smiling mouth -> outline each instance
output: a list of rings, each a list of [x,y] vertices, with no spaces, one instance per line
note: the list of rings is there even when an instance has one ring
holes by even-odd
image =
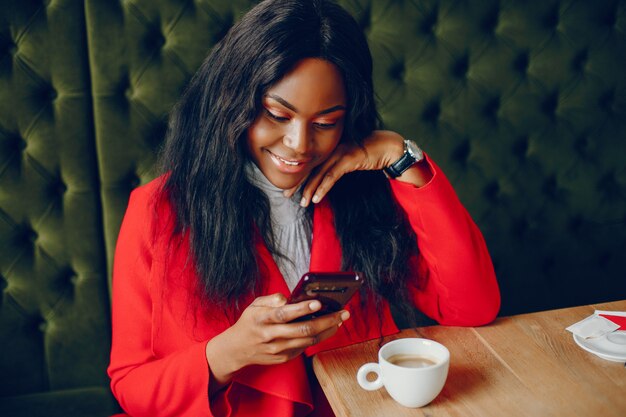
[[[304,164],[308,162],[309,161],[298,161],[288,160],[281,157],[269,151],[268,152],[272,158],[274,158],[288,166],[299,166]]]

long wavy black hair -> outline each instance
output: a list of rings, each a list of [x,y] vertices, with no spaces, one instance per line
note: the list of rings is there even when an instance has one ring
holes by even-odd
[[[161,194],[169,199],[175,213],[175,233],[189,237],[191,253],[199,280],[198,290],[204,303],[238,311],[242,299],[262,292],[262,269],[255,248],[255,239],[262,238],[272,253],[278,255],[271,228],[268,199],[247,178],[244,166],[250,158],[246,149],[247,131],[262,109],[262,98],[266,91],[288,73],[303,58],[320,58],[335,64],[342,74],[348,100],[342,141],[353,141],[359,144],[380,124],[375,105],[372,77],[372,59],[364,34],[348,12],[330,0],[266,0],[250,10],[213,49],[195,75],[171,115],[165,146],[161,155],[161,167],[167,175]],[[407,306],[408,258],[417,253],[416,238],[393,197],[387,179],[379,171],[362,171],[345,175],[328,193],[343,254],[342,269],[364,271],[368,284],[366,293],[379,301],[381,296],[392,302]]]

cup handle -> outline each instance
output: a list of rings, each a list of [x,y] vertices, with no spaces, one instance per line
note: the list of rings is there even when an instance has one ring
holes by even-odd
[[[380,369],[379,364],[375,363],[367,363],[360,367],[357,373],[357,380],[360,386],[364,389],[369,391],[373,391],[379,389],[383,386],[383,381]],[[375,373],[378,377],[373,381],[367,381],[367,375],[371,373]]]

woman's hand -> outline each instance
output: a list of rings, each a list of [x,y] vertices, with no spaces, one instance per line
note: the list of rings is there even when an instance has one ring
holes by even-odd
[[[318,203],[341,177],[350,172],[358,170],[382,170],[397,161],[404,153],[404,140],[402,136],[392,131],[377,130],[364,140],[362,147],[352,144],[339,144],[335,150],[325,162],[315,169],[307,179],[303,191],[301,206],[307,206],[311,202]],[[432,176],[427,164],[417,164],[396,179],[411,183],[419,187],[428,182]],[[286,197],[291,197],[300,185],[284,192]]]
[[[290,323],[294,319],[319,310],[321,306],[319,301],[305,301],[294,304],[287,304],[287,299],[281,294],[257,297],[250,306],[245,309],[236,323],[224,332],[210,340],[206,346],[206,356],[214,378],[221,385],[228,383],[235,372],[249,365],[267,365],[284,363],[301,354],[306,348],[322,341],[335,334],[339,326],[349,318],[349,313],[345,310],[306,321]]]

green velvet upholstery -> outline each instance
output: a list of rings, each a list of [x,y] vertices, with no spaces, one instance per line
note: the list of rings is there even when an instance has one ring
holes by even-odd
[[[0,310],[0,416],[16,415],[21,408],[29,415],[63,415],[55,405],[74,403],[85,411],[91,406],[93,415],[116,409],[105,389],[108,381],[104,372],[110,343],[109,298],[107,284],[106,256],[103,235],[89,69],[83,3],[75,1],[56,1],[45,5],[39,1],[3,3],[0,31],[0,280],[3,289]],[[40,404],[38,413],[16,404]],[[63,393],[59,400],[50,393]]]
[[[110,343],[110,273],[117,233],[131,189],[153,178],[155,157],[164,136],[167,114],[207,52],[253,2],[240,0],[84,0],[0,0],[0,321],[0,416],[106,416],[118,409],[108,390],[106,368]],[[484,234],[493,257],[503,296],[502,315],[626,298],[626,8],[626,1],[499,1],[347,0],[339,2],[354,14],[367,35],[375,61],[375,82],[384,124],[415,140],[442,166]]]

